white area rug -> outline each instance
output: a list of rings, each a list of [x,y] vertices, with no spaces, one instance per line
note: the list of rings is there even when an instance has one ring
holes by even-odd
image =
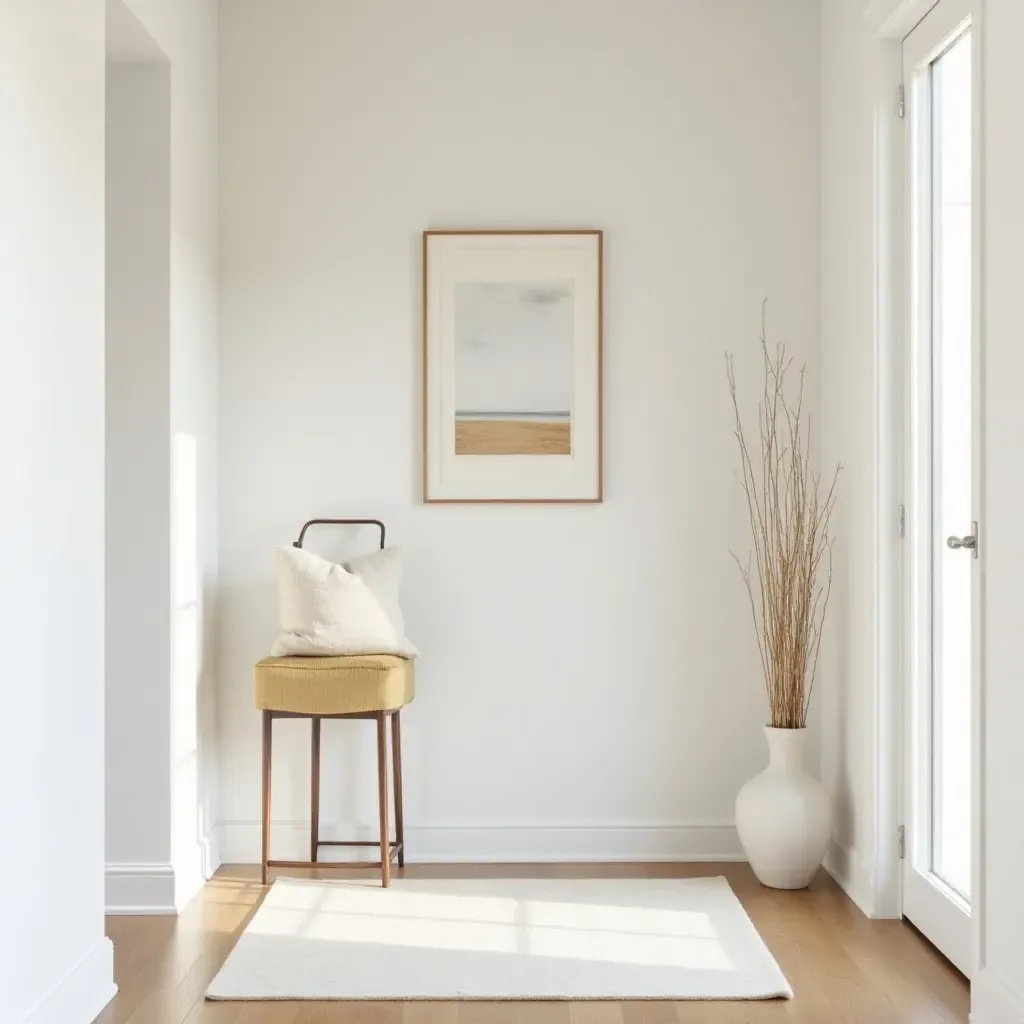
[[[763,999],[792,996],[791,988],[725,879],[519,879],[395,880],[387,891],[370,882],[333,882],[281,879],[275,883],[206,995],[219,1000],[644,999]]]

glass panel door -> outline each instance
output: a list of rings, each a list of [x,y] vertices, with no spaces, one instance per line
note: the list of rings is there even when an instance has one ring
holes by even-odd
[[[973,454],[976,434],[972,300],[972,47],[969,0],[941,0],[904,42],[904,80],[908,95],[910,234],[910,438],[908,495],[909,634],[908,797],[903,913],[965,974],[971,969],[970,890],[971,868],[971,717],[976,635],[974,608],[979,537],[976,522]]]
[[[973,549],[955,546],[959,535],[973,534],[972,515],[971,174],[971,50],[969,33],[962,34],[931,66],[933,316],[932,321],[933,376],[932,397],[933,496],[936,532],[932,546],[934,602],[932,680],[932,801],[931,870],[967,901],[970,896],[972,605]]]

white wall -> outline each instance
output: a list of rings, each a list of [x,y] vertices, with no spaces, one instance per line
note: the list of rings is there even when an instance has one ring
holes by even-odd
[[[844,491],[837,508],[836,562],[839,570],[822,657],[822,771],[835,803],[833,838],[825,864],[864,911],[874,917],[899,917],[901,910],[898,828],[901,821],[901,673],[899,635],[901,611],[900,468],[894,441],[902,432],[902,251],[897,227],[902,221],[904,133],[898,114],[898,88],[902,78],[901,37],[929,8],[927,0],[822,0],[822,442],[827,461],[843,463]]]
[[[14,1024],[88,1024],[113,994],[111,946],[103,934],[104,340],[104,12],[102,0],[53,0],[0,5],[0,344],[0,456],[4,468],[0,517],[0,636],[3,648],[4,735],[0,748],[0,870],[6,882],[0,932],[0,1020]]]
[[[391,0],[226,0],[221,7],[221,179],[220,545],[223,601],[220,716],[224,857],[258,859],[259,727],[251,696],[251,665],[271,647],[277,618],[270,554],[313,515],[380,515],[409,554],[404,600],[410,634],[422,649],[417,699],[407,716],[405,770],[410,858],[736,856],[732,801],[741,784],[765,764],[763,696],[746,602],[727,548],[747,546],[745,512],[732,475],[735,460],[722,352],[739,351],[742,382],[753,395],[761,299],[771,296],[770,325],[801,356],[814,355],[819,319],[819,19],[815,0],[772,5],[756,0],[649,0],[633,5],[527,1],[510,6],[445,0],[422,7]],[[428,226],[595,226],[606,230],[606,501],[598,507],[422,507],[418,495],[420,232]],[[374,827],[372,738],[355,724],[325,729],[324,820],[335,828]],[[308,820],[308,728],[285,722],[275,743],[276,852],[306,842],[296,825]]]
[[[108,63],[106,110],[106,616],[107,630],[106,686],[107,906],[158,906],[175,902],[170,859],[171,752],[168,716],[171,700],[171,611],[170,288],[170,64],[159,62]],[[163,863],[163,883],[138,881],[136,875],[154,872]]]
[[[168,664],[160,667],[170,680],[160,718],[139,722],[136,704],[111,709],[124,733],[146,727],[169,752],[159,796],[142,803],[127,799],[110,810],[137,833],[153,836],[169,833],[169,845],[162,842],[158,859],[124,862],[108,849],[108,891],[114,911],[159,906],[169,910],[183,906],[219,860],[212,839],[216,810],[214,650],[216,563],[216,523],[217,81],[217,10],[215,0],[125,0],[127,7],[170,63],[170,337],[167,410],[163,425],[169,479],[164,490],[169,499],[164,524],[171,532],[164,565],[169,587]]]
[[[1024,37],[1024,9],[1017,0],[986,0],[981,35],[984,110],[982,132],[984,188],[982,317],[984,344],[984,502],[981,519],[984,625],[983,650],[984,678],[982,733],[982,879],[974,902],[978,912],[980,949],[972,990],[973,1024],[1021,1024],[1024,1020],[1024,883],[1021,872],[1021,850],[1024,839],[1024,797],[1020,784],[1024,768],[1020,731],[1024,716],[1024,687],[1020,649],[1021,624],[1024,619],[1024,534],[1024,488],[1019,471],[1024,434],[1024,406],[1019,385],[1024,372],[1020,314],[1021,239],[1024,235],[1024,127],[1020,112],[1020,42]]]
[[[874,776],[880,647],[876,610],[881,595],[875,573],[879,543],[878,418],[876,387],[880,360],[876,314],[875,208],[877,195],[875,125],[884,108],[872,96],[872,61],[879,45],[868,29],[861,0],[824,0],[822,7],[822,267],[821,384],[823,454],[827,464],[843,463],[842,492],[835,511],[835,579],[822,655],[822,774],[834,803],[833,842],[826,863],[854,899],[869,914],[876,912],[876,781]],[[888,98],[890,112],[895,99],[895,82]]]

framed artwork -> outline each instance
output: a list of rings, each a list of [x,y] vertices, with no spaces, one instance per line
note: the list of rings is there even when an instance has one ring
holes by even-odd
[[[424,501],[428,502],[600,502],[602,496],[602,232],[595,230],[535,231],[431,231],[423,234],[423,441]]]

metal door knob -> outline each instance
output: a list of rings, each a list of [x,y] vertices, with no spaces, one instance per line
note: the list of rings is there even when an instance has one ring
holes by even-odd
[[[947,538],[947,547],[954,550],[967,549],[972,551],[974,557],[977,558],[978,548],[978,536],[977,523],[972,523],[973,530],[972,534],[960,537],[954,535]]]
[[[976,538],[971,535],[962,537],[950,536],[947,540],[947,546],[951,549],[957,549],[966,548],[971,549],[976,546]]]

